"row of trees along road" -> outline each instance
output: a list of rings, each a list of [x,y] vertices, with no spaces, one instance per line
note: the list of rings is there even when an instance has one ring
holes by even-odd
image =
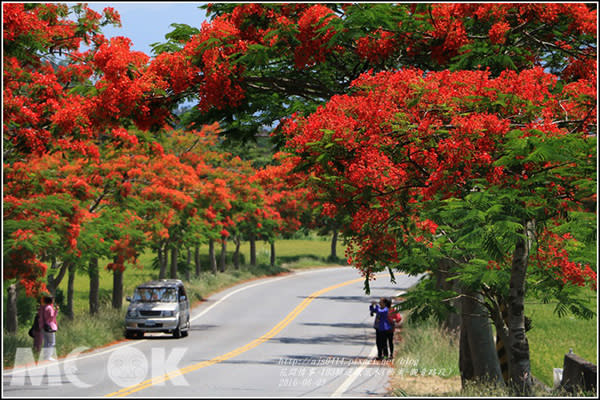
[[[251,140],[262,126],[274,126],[272,138],[287,155],[279,159],[317,200],[329,226],[339,227],[350,242],[348,258],[365,275],[365,290],[377,271],[431,272],[404,303],[415,317],[444,316],[459,310],[461,375],[466,380],[486,378],[503,385],[489,323],[493,323],[510,356],[508,384],[519,394],[528,394],[532,386],[524,304],[525,295],[557,300],[559,314],[567,310],[585,318],[591,315],[581,298],[580,286],[596,287],[596,34],[596,5],[580,3],[398,4],[220,4],[205,5],[209,20],[197,28],[175,23],[165,42],[154,44],[155,58],[129,51],[127,39],[103,40],[98,27],[117,18],[109,9],[103,18],[78,5],[78,24],[58,24],[68,10],[58,5],[5,5],[5,140],[5,227],[5,265],[27,285],[45,273],[45,260],[80,260],[93,252],[79,248],[86,227],[97,221],[100,237],[118,235],[111,248],[118,266],[137,246],[148,245],[147,236],[123,235],[125,228],[115,230],[116,220],[129,230],[138,220],[160,230],[151,212],[174,213],[182,199],[172,191],[173,204],[152,205],[167,194],[144,197],[163,185],[172,190],[205,185],[204,177],[216,174],[211,163],[197,183],[184,171],[191,166],[185,159],[162,156],[176,135],[166,128],[174,106],[183,99],[198,99],[198,106],[179,119],[182,136],[217,128],[227,141]],[[149,179],[129,179],[125,165],[159,153],[162,171],[155,178],[170,181],[158,187]],[[187,217],[178,222],[182,230],[169,231],[169,239],[188,241]],[[58,51],[68,55],[68,64],[53,70],[47,60]],[[200,201],[194,211],[212,223],[216,212]],[[89,208],[97,202],[110,215],[106,224]],[[78,53],[74,42],[79,37],[92,44],[90,52]],[[139,186],[139,196],[121,196],[127,184]],[[254,182],[274,182],[267,172],[258,174]],[[78,177],[102,176],[102,182],[85,179],[84,191]],[[193,224],[206,241],[209,228]],[[279,184],[266,191],[284,197]],[[254,216],[243,221],[256,229]],[[198,157],[204,157],[205,146],[199,146]],[[142,173],[155,173],[148,163]]]
[[[199,246],[209,244],[210,267],[214,273],[224,270],[227,241],[235,242],[234,266],[240,268],[240,240],[275,242],[276,237],[293,233],[302,225],[310,228],[315,215],[309,190],[295,185],[299,178],[288,159],[276,160],[260,168],[223,149],[218,123],[184,128],[169,111],[178,105],[167,97],[171,92],[167,66],[160,60],[152,62],[146,54],[131,51],[128,38],[105,40],[99,32],[101,25],[118,22],[118,16],[109,8],[101,16],[85,6],[68,7],[55,4],[7,4],[4,8],[4,195],[3,278],[10,292],[7,319],[7,331],[16,331],[17,312],[14,300],[16,281],[29,296],[36,297],[44,290],[53,293],[64,278],[68,279],[66,315],[73,318],[73,285],[76,271],[83,272],[90,276],[90,313],[97,313],[99,305],[99,259],[109,259],[107,267],[113,274],[112,307],[121,308],[123,299],[123,272],[126,266],[135,267],[140,253],[149,250],[155,252],[160,278],[177,278],[179,265],[185,263],[187,276],[200,273]],[[82,40],[91,48],[84,53],[77,51]],[[256,265],[256,247],[252,245],[251,264]],[[222,245],[218,262],[215,246]]]

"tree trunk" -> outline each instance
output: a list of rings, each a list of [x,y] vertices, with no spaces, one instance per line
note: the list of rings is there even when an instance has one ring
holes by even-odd
[[[460,289],[458,287],[457,280],[447,280],[455,275],[454,270],[455,272],[456,265],[451,259],[441,259],[438,264],[438,268],[434,272],[436,280],[436,289],[441,290],[453,290],[459,293]],[[442,324],[442,326],[450,331],[456,331],[460,328],[461,320],[461,315],[457,312],[450,312]],[[450,304],[460,310],[460,300],[452,300]]]
[[[6,331],[10,334],[16,334],[18,326],[18,322],[17,313],[18,312],[17,305],[17,284],[12,284],[8,286],[7,308],[6,321]]]
[[[112,307],[116,309],[121,309],[123,300],[123,272],[119,267],[113,271],[113,284],[112,303]]]
[[[529,253],[529,247],[525,238],[521,238],[516,243],[512,262],[509,297],[508,298],[508,316],[509,336],[508,340],[509,358],[509,374],[511,382],[511,387],[520,395],[530,395],[533,384],[530,368],[530,358],[528,342],[526,334],[524,310],[525,284],[527,265]]]
[[[240,266],[240,247],[241,243],[240,236],[236,235],[234,239],[235,246],[235,250],[233,258],[235,269],[239,270]]]
[[[186,267],[185,275],[186,273],[186,279],[188,282],[191,278],[191,250],[188,246],[187,250]]]
[[[177,271],[178,265],[177,266],[178,258],[178,247],[174,245],[172,249],[171,250],[171,259],[170,274],[170,278],[173,279],[177,279],[178,273],[178,269]]]
[[[471,352],[468,340],[468,330],[465,325],[460,331],[459,354],[459,368],[461,375],[461,380],[463,389],[469,381],[473,381],[475,377],[473,365],[473,361]]]
[[[200,253],[199,246],[195,246],[194,256],[195,266],[195,276],[198,277],[200,276],[201,272],[201,268]]]
[[[271,248],[270,257],[270,263],[271,267],[274,267],[275,265],[276,257],[275,246],[275,242],[274,240],[270,242],[270,250]]]
[[[217,274],[217,265],[215,253],[214,244],[214,240],[210,238],[209,243],[209,259],[211,270],[213,274]]]
[[[166,278],[167,259],[168,255],[167,257],[166,245],[164,249],[162,245],[159,245],[158,251],[159,265],[159,279],[163,279]]]
[[[99,310],[99,279],[98,258],[95,257],[90,260],[89,265],[88,273],[90,278],[89,299],[89,311],[91,315],[97,314]]]
[[[338,258],[337,253],[338,229],[334,229],[332,238],[331,243],[331,249],[330,260],[333,261],[337,261]]]
[[[508,316],[508,311],[506,307],[506,301],[501,298],[496,298],[497,305],[491,309],[491,314],[496,330],[496,349],[498,356],[500,366],[505,384],[508,384],[510,379],[509,374],[510,367],[509,366],[510,360],[508,355],[509,349],[507,344],[509,343]]]
[[[69,267],[68,263],[64,262],[59,268],[58,275],[52,274],[48,276],[47,287],[48,290],[53,297],[56,295],[56,290],[62,281]],[[56,270],[56,261],[54,260],[51,268]]]
[[[256,266],[257,265],[256,252],[256,240],[254,235],[251,235],[250,240],[250,263],[252,266]]]
[[[226,262],[226,248],[227,244],[226,240],[223,240],[221,250],[219,264],[219,268],[220,272],[225,272]]]
[[[461,378],[464,387],[465,382],[472,380],[481,380],[499,385],[503,385],[503,380],[497,355],[488,313],[484,306],[480,302],[482,297],[476,293],[466,292],[461,302],[461,312],[462,322],[461,329],[460,356]]]
[[[74,292],[74,287],[75,271],[76,267],[74,263],[69,265],[68,277],[67,294],[67,302],[65,312],[65,316],[70,319],[74,319],[74,306],[73,302]]]

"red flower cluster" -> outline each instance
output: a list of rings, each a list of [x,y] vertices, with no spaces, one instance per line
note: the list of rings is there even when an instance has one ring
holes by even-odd
[[[315,4],[301,13],[298,22],[298,28],[299,32],[297,38],[301,44],[294,49],[295,61],[296,68],[301,69],[305,68],[325,60],[325,56],[331,51],[328,42],[335,33],[332,27],[327,28],[325,32],[318,32],[327,26],[332,19],[340,18],[333,14],[332,10],[325,5]]]
[[[538,249],[536,262],[539,268],[547,269],[553,272],[555,279],[559,280],[566,284],[568,283],[580,286],[584,286],[588,284],[595,290],[597,290],[597,273],[587,264],[576,263],[569,260],[569,255],[566,247],[576,240],[569,234],[559,235],[548,230],[544,230],[541,239],[543,246]]]
[[[397,44],[394,34],[391,32],[380,29],[378,29],[371,35],[359,38],[356,44],[356,51],[362,58],[374,63],[379,63],[385,60],[396,50]]]
[[[200,109],[206,111],[213,107],[220,109],[229,106],[237,106],[244,95],[238,79],[242,78],[243,67],[232,63],[228,58],[233,54],[247,50],[247,42],[240,39],[240,32],[227,16],[215,18],[210,24],[203,22],[200,34],[196,35],[186,45],[183,52],[186,57],[200,55],[203,76],[199,84]]]

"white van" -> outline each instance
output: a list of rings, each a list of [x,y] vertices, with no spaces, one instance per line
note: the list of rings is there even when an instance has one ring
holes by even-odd
[[[176,338],[187,336],[190,329],[190,305],[182,281],[175,279],[164,279],[141,284],[135,289],[133,297],[127,296],[127,300],[130,302],[125,319],[125,338],[142,338],[145,332],[162,332],[171,334]]]

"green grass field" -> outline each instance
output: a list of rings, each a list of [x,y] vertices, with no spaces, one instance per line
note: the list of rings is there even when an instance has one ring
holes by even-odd
[[[549,386],[553,387],[553,368],[562,368],[565,354],[571,349],[576,354],[597,366],[598,360],[597,335],[598,331],[597,324],[597,315],[589,320],[579,319],[570,315],[560,318],[554,313],[555,303],[543,304],[530,300],[525,303],[525,312],[533,321],[533,327],[527,334],[529,343],[532,374]],[[589,291],[589,307],[597,313],[597,298],[595,292]]]

